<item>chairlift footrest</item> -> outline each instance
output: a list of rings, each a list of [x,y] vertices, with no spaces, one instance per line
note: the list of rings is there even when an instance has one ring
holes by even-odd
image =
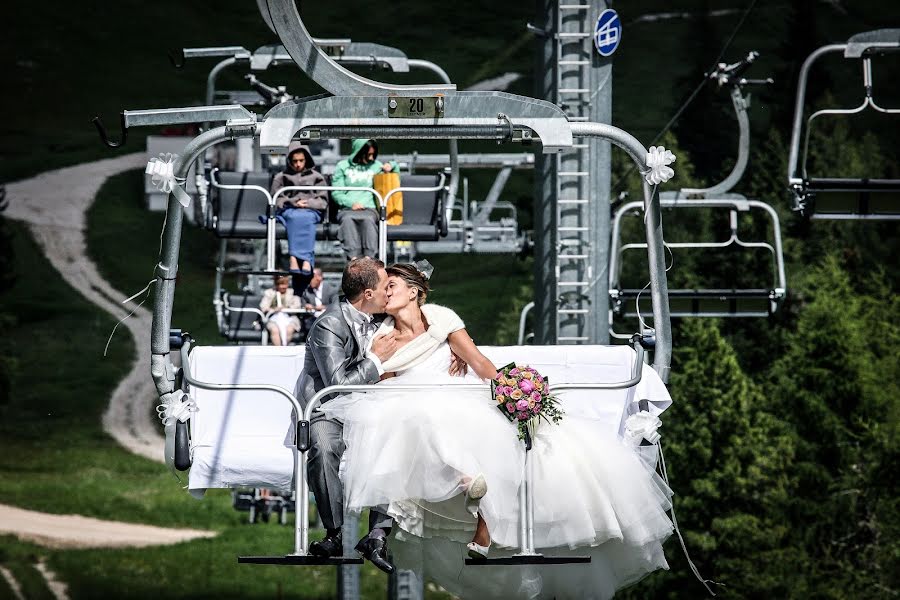
[[[357,556],[322,557],[311,555],[279,555],[277,556],[238,556],[238,563],[243,564],[260,564],[294,566],[337,566],[349,564],[363,564],[363,559]]]
[[[465,561],[466,566],[487,566],[510,565],[551,565],[574,564],[583,564],[592,562],[590,556],[556,556],[534,555],[516,556],[480,559],[467,558]]]

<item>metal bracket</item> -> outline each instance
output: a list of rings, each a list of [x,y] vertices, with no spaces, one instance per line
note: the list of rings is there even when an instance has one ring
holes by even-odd
[[[179,49],[177,56],[173,53],[168,54],[174,68],[182,69],[187,59],[196,58],[225,57],[232,57],[236,60],[250,60],[250,51],[241,46],[227,46],[223,47],[211,47],[189,48]]]
[[[860,58],[864,55],[878,54],[900,50],[900,29],[881,29],[853,35],[848,41],[844,53],[845,58]]]
[[[409,60],[406,54],[399,49],[379,44],[362,42],[358,43],[347,40],[338,40],[343,43],[338,46],[330,46],[341,50],[334,55],[335,61],[343,65],[380,67],[399,73],[409,71],[410,67]],[[258,71],[285,64],[294,64],[294,60],[281,44],[261,46],[254,51],[250,57],[251,70]],[[336,40],[321,40],[313,37],[316,46],[323,50],[329,47],[323,42],[332,42]]]
[[[299,14],[294,0],[265,0],[267,9],[271,22],[285,49],[299,67],[315,82],[329,92],[337,96],[382,96],[392,93],[406,95],[431,95],[435,93],[452,91],[456,89],[454,84],[420,85],[415,86],[387,84],[371,80],[349,71],[321,50],[307,30]]]
[[[354,97],[329,97],[285,103],[270,109],[260,126],[260,144],[263,149],[282,151],[295,136],[301,139],[316,139],[320,137],[372,137],[386,139],[445,139],[449,138],[510,139],[510,127],[497,121],[498,111],[506,115],[511,124],[512,140],[526,142],[538,139],[543,145],[543,153],[557,152],[572,145],[571,127],[563,112],[552,103],[501,92],[476,92],[464,91],[443,97],[444,110],[442,118],[393,118],[389,116],[389,106],[382,96]],[[410,96],[403,94],[398,99]]]
[[[225,105],[162,109],[128,110],[122,112],[120,118],[122,136],[119,142],[114,142],[109,139],[108,133],[99,116],[92,120],[102,140],[107,146],[115,148],[124,144],[127,139],[127,130],[132,127],[169,125],[193,123],[225,121],[237,127],[250,123],[256,124],[256,115],[240,105]]]

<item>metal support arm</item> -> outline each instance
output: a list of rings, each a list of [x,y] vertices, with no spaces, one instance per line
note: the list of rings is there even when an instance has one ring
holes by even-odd
[[[414,92],[429,94],[455,90],[455,85],[421,85],[415,86],[386,84],[371,80],[356,74],[343,67],[321,50],[307,30],[299,14],[294,0],[266,0],[267,9],[273,26],[283,45],[294,61],[310,78],[329,92],[338,96],[383,96],[392,93],[407,93]]]
[[[656,336],[656,348],[654,354],[654,367],[664,382],[668,382],[671,361],[672,343],[671,324],[668,297],[664,244],[659,198],[652,192],[648,183],[644,180],[643,185],[644,196],[645,228],[653,310],[653,320]],[[611,125],[595,123],[573,123],[571,129],[574,136],[599,137],[605,139],[626,151],[641,172],[646,170],[646,148],[632,136],[626,132]]]
[[[159,262],[155,270],[156,275],[153,317],[151,328],[151,374],[160,396],[171,393],[175,390],[174,370],[169,355],[169,335],[177,274],[183,214],[183,209],[177,198],[170,192],[168,201],[167,214],[161,242]],[[175,177],[185,177],[192,163],[208,148],[220,142],[230,140],[238,136],[251,137],[255,134],[255,127],[237,130],[226,126],[221,126],[201,134],[188,143],[181,155],[174,162],[173,170]]]

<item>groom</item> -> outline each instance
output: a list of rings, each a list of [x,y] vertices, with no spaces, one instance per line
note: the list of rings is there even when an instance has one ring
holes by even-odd
[[[387,276],[383,263],[377,259],[363,257],[349,262],[344,271],[341,285],[344,298],[330,305],[311,327],[307,337],[304,368],[297,383],[296,394],[304,407],[318,390],[333,385],[376,384],[384,372],[381,363],[391,357],[399,346],[393,333],[373,339],[379,322],[372,318],[384,312],[386,304]],[[340,556],[343,552],[341,529],[343,522],[343,487],[339,475],[339,465],[345,448],[342,437],[343,424],[317,412],[310,424],[311,445],[309,450],[308,477],[326,533],[325,539],[310,544],[310,554],[322,557]],[[356,550],[384,572],[391,573],[394,568],[387,559],[387,540],[393,521],[388,515],[372,509],[369,518],[369,533],[356,546]]]

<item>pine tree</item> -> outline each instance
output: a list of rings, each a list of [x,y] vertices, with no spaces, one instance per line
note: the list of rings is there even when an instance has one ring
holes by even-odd
[[[872,287],[882,290],[880,295],[866,297],[858,293],[836,254],[829,255],[800,282],[804,303],[785,355],[774,364],[767,389],[770,409],[792,424],[797,436],[797,458],[791,469],[800,484],[791,500],[791,545],[804,548],[808,556],[807,581],[811,594],[829,598],[858,597],[886,597],[897,594],[898,543],[896,534],[900,525],[897,496],[898,486],[889,474],[897,465],[898,366],[895,354],[900,335],[900,304],[880,273],[873,275]]]
[[[794,444],[784,424],[765,410],[762,391],[741,369],[733,350],[719,333],[715,322],[699,320],[683,321],[677,340],[671,384],[674,405],[664,415],[662,443],[675,496],[676,512],[687,546],[702,575],[723,584],[715,590],[723,598],[764,597],[785,597],[788,593],[790,565],[798,562],[793,549],[783,546],[790,524],[786,521],[785,508],[795,488],[787,473],[794,454]],[[652,597],[669,598],[701,597],[705,593],[688,568],[676,540],[665,546],[672,570],[654,575],[627,595],[635,598]]]

